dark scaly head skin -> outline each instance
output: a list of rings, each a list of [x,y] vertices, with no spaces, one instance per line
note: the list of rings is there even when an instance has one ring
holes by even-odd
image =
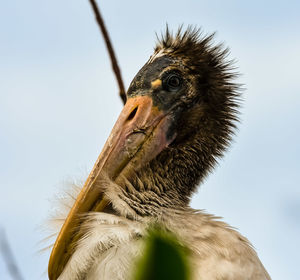
[[[237,74],[233,72],[232,62],[225,60],[229,50],[223,49],[222,45],[213,46],[213,35],[202,37],[200,31],[189,27],[185,32],[180,28],[174,37],[167,28],[166,33],[156,46],[154,54],[138,73],[131,83],[127,93],[128,99],[140,95],[148,95],[153,99],[153,103],[162,110],[172,116],[172,123],[167,133],[168,138],[173,139],[172,143],[141,169],[130,180],[137,190],[147,189],[158,194],[160,198],[155,200],[158,206],[175,207],[185,207],[196,187],[214,167],[218,158],[222,156],[230,141],[235,128],[235,124],[238,120],[238,111],[240,96],[238,84],[234,83]],[[148,207],[145,199],[142,209],[138,204],[135,210],[142,215],[153,214],[153,207]],[[135,194],[127,190],[125,196],[129,197],[130,205],[134,206]]]

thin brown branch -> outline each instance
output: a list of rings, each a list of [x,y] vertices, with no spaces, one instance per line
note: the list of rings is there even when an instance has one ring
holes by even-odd
[[[122,78],[121,73],[111,42],[109,36],[99,9],[95,0],[90,0],[96,19],[97,22],[99,26],[105,41],[107,49],[108,50],[111,61],[112,67],[116,77],[118,83],[119,89],[119,94],[124,104],[126,101],[126,97],[124,84]]]
[[[13,279],[18,280],[22,280],[23,278],[21,275],[20,271],[15,260],[14,256],[5,234],[4,229],[0,228],[0,252],[2,253],[3,257],[4,260],[8,270],[12,278]]]

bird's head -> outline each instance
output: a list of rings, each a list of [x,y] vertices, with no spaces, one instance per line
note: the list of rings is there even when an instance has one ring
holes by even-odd
[[[106,196],[107,189],[101,188],[101,178],[105,176],[120,187],[120,194],[137,215],[148,215],[154,212],[153,207],[185,207],[196,186],[214,166],[217,158],[222,155],[228,144],[235,126],[239,96],[238,85],[233,82],[235,75],[232,71],[231,63],[226,60],[227,50],[223,50],[221,46],[212,46],[212,35],[204,37],[195,29],[189,28],[184,32],[180,29],[174,36],[168,31],[158,43],[154,53],[134,78],[128,90],[126,103],[94,167],[67,218],[53,249],[49,265],[49,279],[56,279],[72,254],[70,249],[78,239],[80,228],[80,222],[78,215],[92,211],[103,211],[114,202]],[[153,199],[153,203],[146,204]]]

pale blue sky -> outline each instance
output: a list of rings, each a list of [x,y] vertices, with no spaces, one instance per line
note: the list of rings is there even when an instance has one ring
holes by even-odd
[[[224,42],[231,50],[231,58],[236,58],[239,70],[242,74],[238,81],[245,85],[244,100],[239,130],[229,151],[216,169],[201,187],[191,203],[193,207],[221,216],[250,240],[273,279],[299,279],[300,221],[300,190],[299,186],[300,90],[299,68],[300,62],[300,1],[184,1],[102,1],[101,8],[112,37],[127,86],[135,74],[152,53],[156,32],[160,33],[167,21],[173,30],[182,23],[202,26],[205,32],[217,31],[216,42]],[[64,180],[75,179],[85,179],[100,151],[122,107],[106,51],[87,0],[55,0],[49,1],[27,0],[0,1],[0,225],[4,226],[25,279],[46,279],[48,253],[41,255],[35,253],[42,247],[38,242],[48,234],[40,229],[52,209],[51,199],[61,190]],[[10,279],[0,256],[0,280]]]

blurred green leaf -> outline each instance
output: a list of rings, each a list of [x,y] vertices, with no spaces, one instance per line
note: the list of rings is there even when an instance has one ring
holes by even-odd
[[[149,235],[146,241],[146,247],[145,252],[142,257],[138,260],[137,267],[134,275],[133,280],[164,280],[168,279],[177,280],[186,280],[190,279],[190,272],[186,255],[187,255],[187,251],[181,246],[179,244],[175,236],[160,229],[157,227],[154,229],[150,230]]]

